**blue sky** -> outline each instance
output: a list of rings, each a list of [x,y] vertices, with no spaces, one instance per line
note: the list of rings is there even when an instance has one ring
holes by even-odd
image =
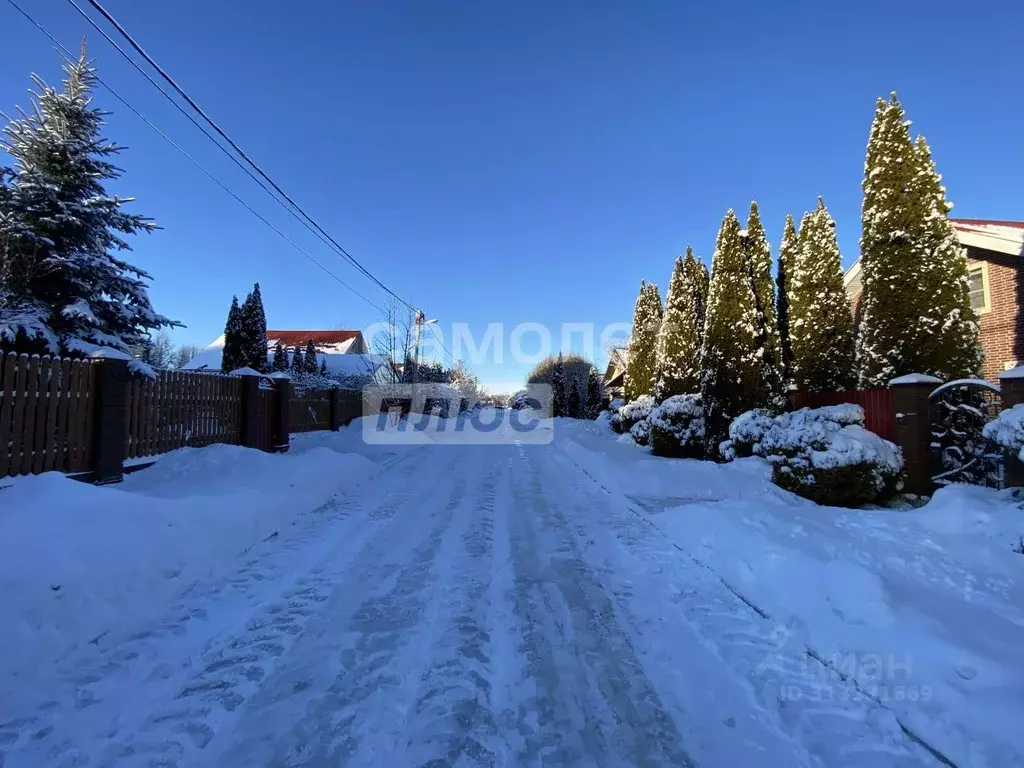
[[[964,6],[950,0],[920,5],[884,2],[711,3],[570,1],[474,2],[449,0],[373,2],[181,0],[170,4],[108,0],[107,7],[227,131],[343,245],[397,292],[436,317],[443,332],[459,321],[479,336],[489,322],[505,326],[505,362],[482,361],[472,367],[499,391],[518,385],[527,370],[508,355],[508,334],[518,322],[542,323],[557,337],[561,323],[628,323],[640,278],[666,285],[674,257],[690,242],[709,264],[716,230],[729,206],[743,212],[757,198],[774,248],[788,210],[798,216],[822,194],[836,221],[846,264],[856,258],[864,151],[875,98],[897,89],[917,130],[927,135],[959,217],[1022,218],[1024,182],[1024,7],[1006,0]],[[367,327],[379,314],[306,261],[101,90],[97,102],[113,110],[107,134],[131,149],[120,158],[127,174],[115,191],[139,198],[134,210],[153,216],[165,229],[137,241],[134,261],[154,275],[151,296],[158,310],[189,325],[173,338],[204,344],[221,332],[230,298],[260,280],[270,326],[286,328]],[[102,77],[295,240],[378,304],[383,296],[276,206],[94,33],[88,36]],[[0,111],[26,104],[30,71],[56,82],[60,66],[49,42],[5,3],[0,3]],[[31,0],[23,5],[70,48],[90,30],[66,0]]]

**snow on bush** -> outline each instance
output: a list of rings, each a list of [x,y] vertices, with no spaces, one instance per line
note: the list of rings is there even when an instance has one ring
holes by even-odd
[[[1015,452],[1021,460],[1024,460],[1024,402],[1000,412],[996,418],[983,427],[983,436],[987,439],[993,441],[1003,448]]]
[[[619,408],[618,412],[620,419],[622,432],[629,432],[637,443],[641,445],[647,445],[650,437],[650,426],[648,422],[648,418],[655,407],[655,399],[649,395],[642,395],[635,400]]]
[[[669,397],[652,411],[647,421],[650,426],[650,439],[654,455],[660,456],[686,458],[701,458],[704,453],[705,422],[704,413],[699,394],[686,394]]]
[[[608,421],[609,425],[614,432],[621,434],[623,431],[621,415],[618,411],[626,404],[622,398],[617,398],[609,404],[608,412]]]
[[[896,446],[864,428],[864,411],[859,405],[844,404],[813,409],[805,408],[772,418],[762,411],[750,411],[740,415],[730,426],[730,439],[723,444],[721,453],[729,459],[753,455],[766,459],[773,467],[773,483],[821,504],[840,506],[853,506],[887,500],[898,490],[903,458]]]

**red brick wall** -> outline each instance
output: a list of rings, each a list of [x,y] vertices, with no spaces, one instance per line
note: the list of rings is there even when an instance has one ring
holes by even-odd
[[[1018,280],[1021,262],[1020,257],[969,247],[968,252],[969,263],[985,263],[987,271],[990,310],[979,315],[981,338],[985,353],[983,372],[985,378],[994,380],[996,375],[1005,369],[1005,363],[1017,360],[1022,323],[1019,309],[1019,293]]]

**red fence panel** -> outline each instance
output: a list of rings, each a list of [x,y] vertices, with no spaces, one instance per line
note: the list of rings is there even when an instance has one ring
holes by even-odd
[[[814,408],[823,406],[850,403],[862,406],[865,412],[865,427],[883,438],[891,441],[895,439],[894,420],[891,389],[873,389],[869,390],[849,390],[833,392],[789,392],[789,401],[792,409],[807,407]]]

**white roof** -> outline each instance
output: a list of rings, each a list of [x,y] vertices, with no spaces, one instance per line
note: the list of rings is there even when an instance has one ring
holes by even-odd
[[[347,375],[372,374],[387,363],[387,357],[379,355],[365,355],[348,352],[357,339],[353,338],[341,343],[318,346],[318,360],[325,360],[329,372]],[[187,370],[221,370],[224,336],[220,335],[209,346],[201,351],[183,367]],[[277,339],[268,339],[268,353],[273,347]],[[288,351],[289,363],[291,359],[291,352]]]

